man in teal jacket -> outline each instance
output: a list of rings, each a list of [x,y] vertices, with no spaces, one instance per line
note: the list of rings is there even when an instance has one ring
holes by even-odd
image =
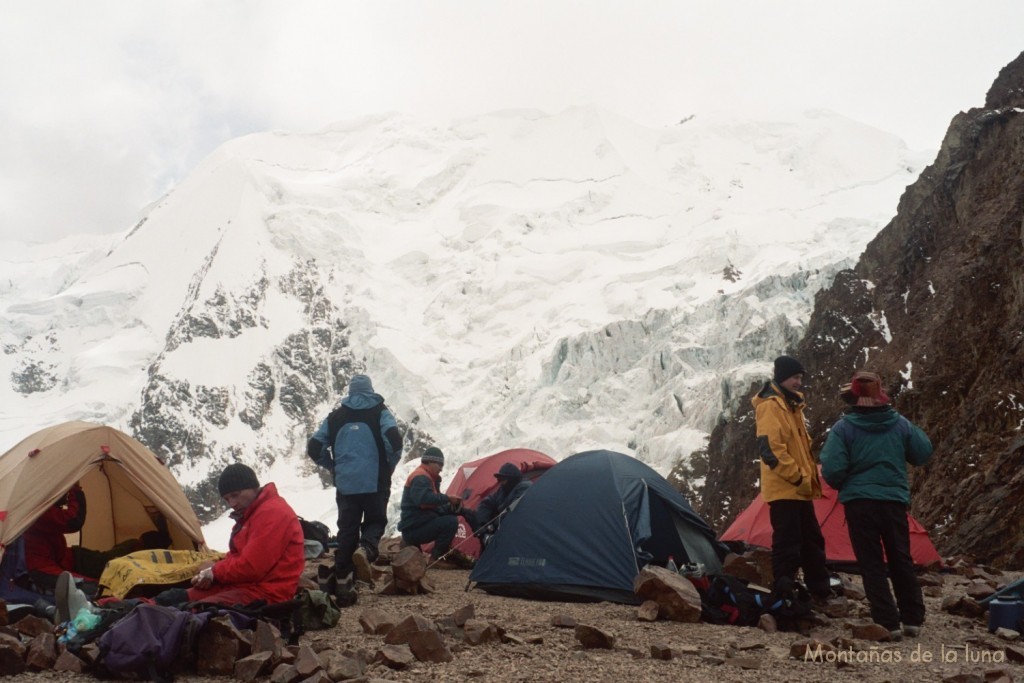
[[[873,620],[889,630],[893,639],[918,635],[925,616],[925,607],[911,556],[907,512],[911,500],[906,465],[923,466],[932,455],[932,444],[923,431],[894,410],[877,374],[861,371],[854,374],[847,395],[853,405],[849,412],[833,426],[820,455],[823,476],[830,485],[839,491],[839,501],[844,504],[850,539],[861,573]],[[895,593],[895,601],[889,586],[889,578]]]

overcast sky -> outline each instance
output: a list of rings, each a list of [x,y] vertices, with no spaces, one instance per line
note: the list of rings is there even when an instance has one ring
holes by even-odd
[[[308,131],[360,115],[394,111],[434,123],[510,107],[532,107],[554,112],[575,104],[595,104],[649,126],[669,125],[688,115],[711,116],[722,110],[753,118],[783,116],[809,108],[826,108],[901,136],[913,149],[937,149],[950,119],[959,111],[980,105],[998,70],[1024,50],[1024,1],[861,0],[857,2],[766,0],[515,0],[375,0],[364,2],[281,0],[89,0],[0,0],[0,237],[45,242],[66,234],[115,232],[129,229],[145,206],[168,190],[218,145],[240,135],[264,130]]]

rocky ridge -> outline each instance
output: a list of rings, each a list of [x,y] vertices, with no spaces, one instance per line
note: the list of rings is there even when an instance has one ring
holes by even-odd
[[[936,159],[903,194],[895,218],[870,242],[855,267],[839,273],[832,284],[817,294],[805,337],[789,350],[809,369],[808,416],[816,450],[843,409],[837,391],[855,369],[866,367],[881,373],[898,410],[927,431],[936,448],[930,465],[912,474],[913,514],[925,524],[942,553],[968,553],[983,562],[1011,568],[1024,568],[1024,375],[1024,173],[1024,53],[1000,71],[982,106],[956,115]],[[755,383],[739,401],[734,416],[713,431],[708,448],[695,459],[707,476],[697,507],[720,530],[758,491],[753,411],[748,400],[761,385]],[[681,469],[676,478],[694,474]]]

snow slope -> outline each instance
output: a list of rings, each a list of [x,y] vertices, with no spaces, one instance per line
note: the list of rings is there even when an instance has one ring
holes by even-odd
[[[802,333],[815,293],[855,259],[894,213],[898,197],[929,159],[911,152],[895,137],[827,112],[808,112],[799,121],[689,121],[662,130],[646,128],[594,108],[580,107],[553,114],[512,110],[432,128],[396,115],[342,122],[310,135],[267,133],[234,140],[210,156],[177,188],[151,207],[133,231],[113,237],[75,238],[44,247],[5,245],[0,263],[0,378],[0,448],[56,420],[91,419],[131,430],[131,424],[167,424],[191,438],[165,452],[182,482],[196,487],[224,462],[242,458],[277,483],[301,515],[334,524],[333,491],[323,489],[304,456],[305,439],[339,397],[331,384],[332,367],[367,371],[400,419],[444,449],[451,465],[508,447],[533,447],[558,459],[585,449],[606,448],[634,454],[664,473],[702,444],[736,396]],[[395,476],[392,505],[396,510],[404,477],[414,463],[403,463]],[[213,545],[223,547],[228,527],[223,520],[208,528]]]

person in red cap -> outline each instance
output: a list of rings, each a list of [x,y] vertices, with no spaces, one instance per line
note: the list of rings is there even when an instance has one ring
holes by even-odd
[[[911,556],[907,510],[910,503],[907,464],[923,466],[932,455],[932,444],[923,431],[894,410],[877,374],[859,370],[842,391],[843,398],[851,406],[843,417],[833,425],[821,453],[822,473],[826,481],[839,492],[839,500],[845,507],[849,536],[861,573],[873,620],[890,631],[892,639],[918,635],[925,618],[925,607]],[[889,585],[891,579],[895,600]]]
[[[773,377],[752,400],[755,411],[758,453],[760,457],[761,493],[768,506],[773,531],[772,542],[772,563],[775,591],[787,595],[796,588],[798,570],[802,569],[808,592],[820,601],[831,595],[830,576],[825,563],[825,542],[814,511],[813,500],[821,497],[821,487],[803,412],[805,405],[802,389],[805,370],[798,360],[784,354],[775,359]]]

